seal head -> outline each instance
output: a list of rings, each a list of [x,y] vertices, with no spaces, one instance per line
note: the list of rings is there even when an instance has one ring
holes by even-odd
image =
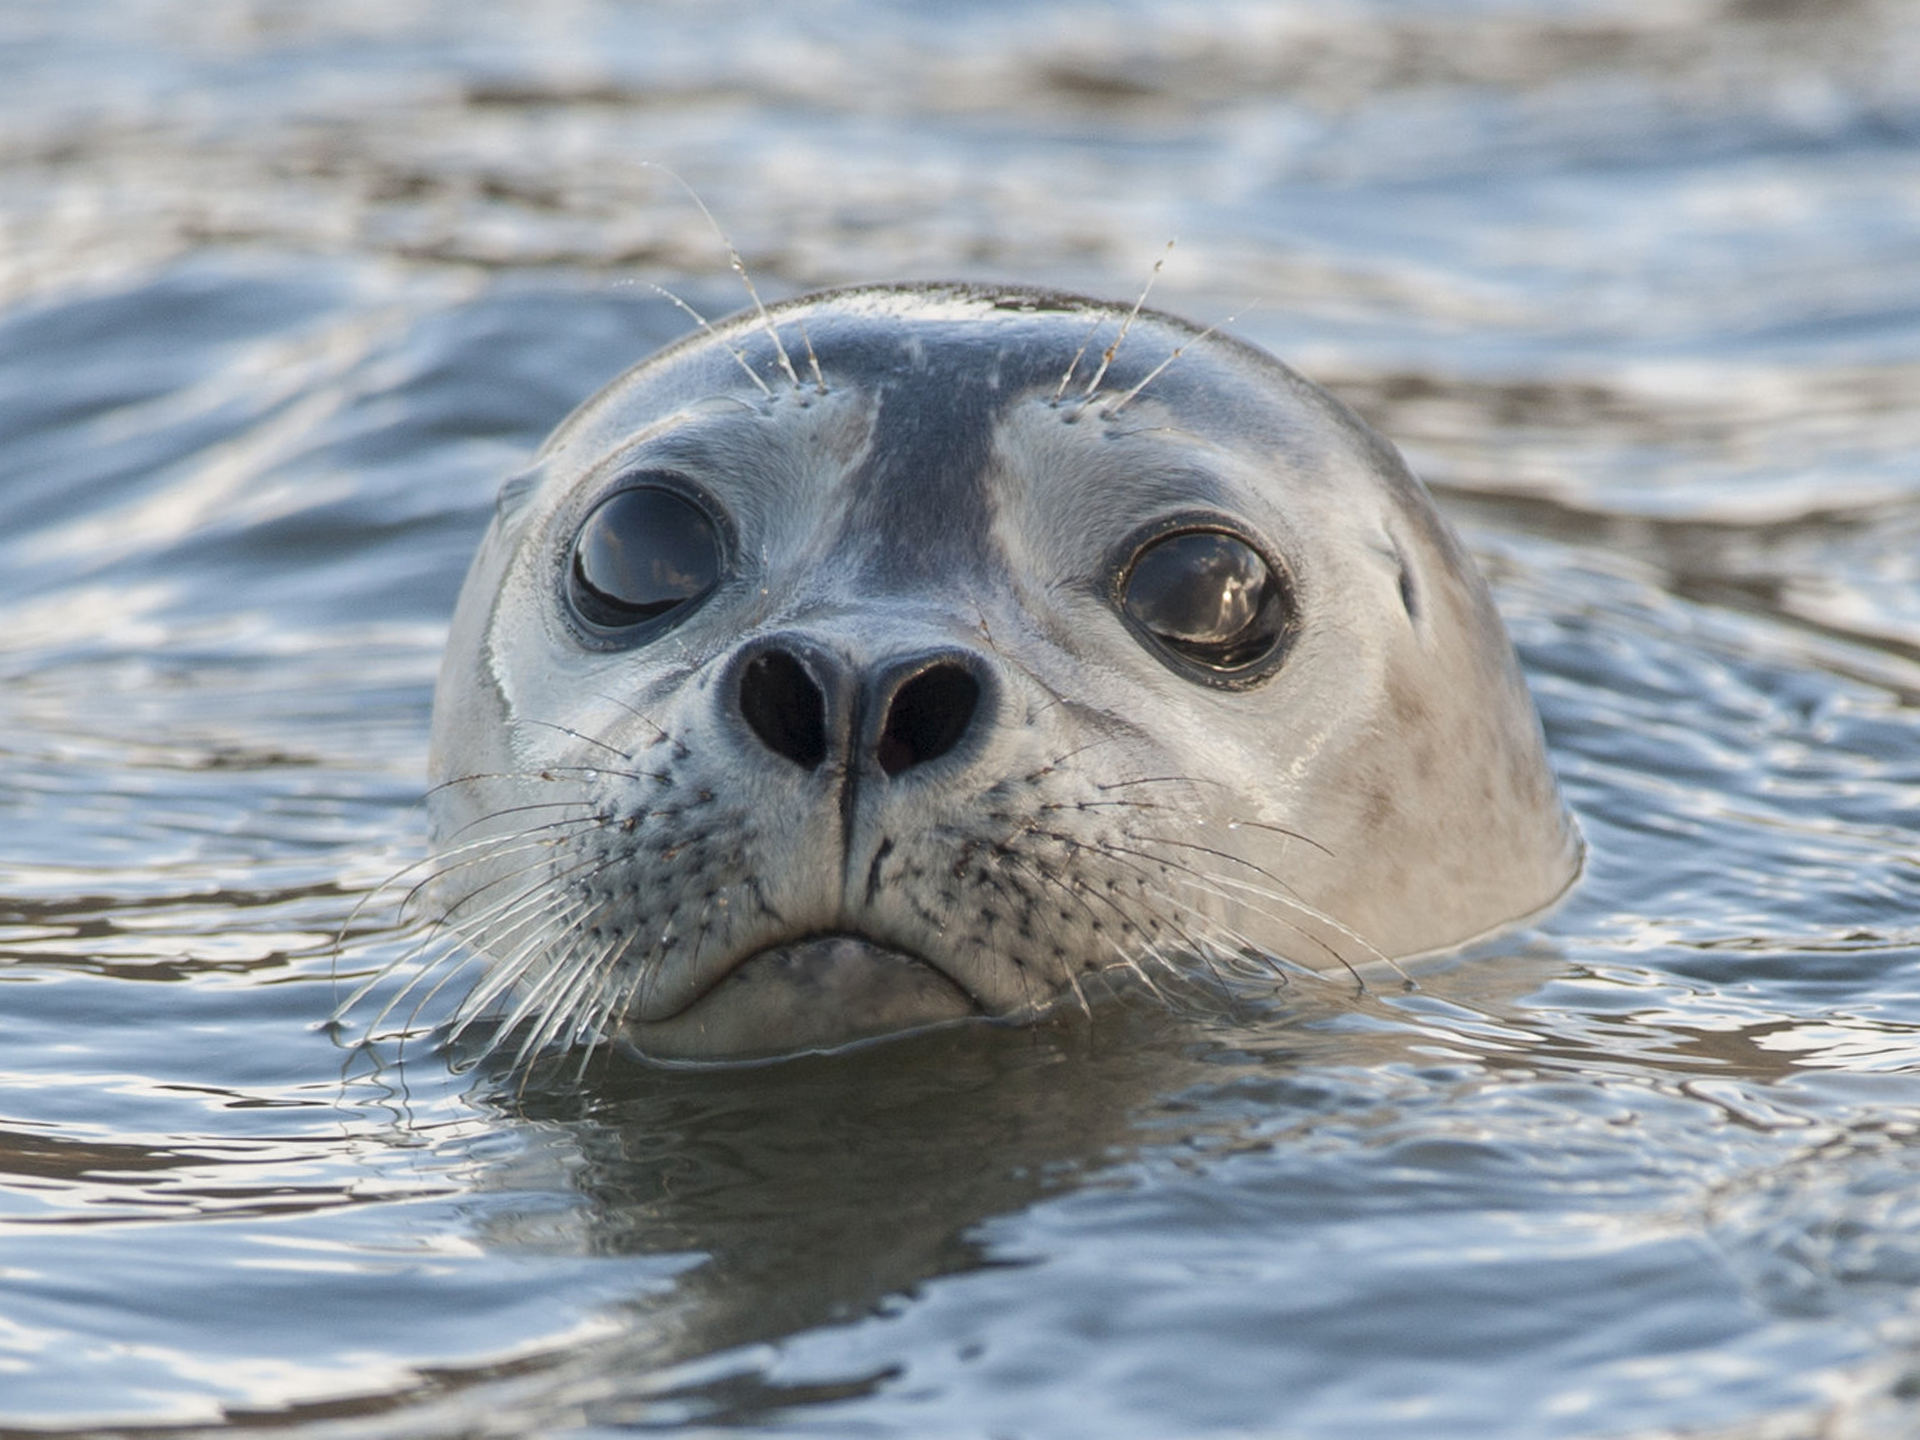
[[[726,1060],[818,1049],[971,1017],[1028,1019],[1127,977],[1136,984],[1289,965],[1324,972],[1456,945],[1542,909],[1569,886],[1580,856],[1512,650],[1473,564],[1393,450],[1336,401],[1263,352],[1160,314],[1030,290],[922,285],[819,293],[701,331],[632,369],[560,425],[528,473],[509,482],[460,598],[435,703],[432,756],[440,913],[490,965],[469,1004],[507,1004],[539,1041],[611,1036],[660,1059]]]

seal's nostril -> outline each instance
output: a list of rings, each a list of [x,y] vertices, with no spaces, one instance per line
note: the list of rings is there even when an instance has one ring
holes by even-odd
[[[912,677],[894,693],[877,746],[877,759],[884,772],[891,777],[947,753],[958,743],[970,724],[980,696],[980,684],[966,668],[950,661],[934,665]]]
[[[739,686],[739,709],[751,728],[769,749],[808,770],[815,769],[826,755],[826,699],[819,686],[795,657],[782,650],[768,650],[752,658],[741,671]]]

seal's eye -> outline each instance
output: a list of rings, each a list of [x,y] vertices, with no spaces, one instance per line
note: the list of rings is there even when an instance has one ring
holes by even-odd
[[[1276,653],[1286,633],[1290,610],[1287,588],[1257,551],[1237,537],[1209,530],[1162,535],[1136,553],[1121,582],[1121,602],[1128,617],[1166,651],[1224,681],[1245,675]]]
[[[630,630],[657,621],[705,597],[719,583],[723,548],[713,520],[696,504],[667,488],[645,487],[623,490],[602,501],[587,518],[574,539],[567,588],[569,601],[582,620],[602,629]]]

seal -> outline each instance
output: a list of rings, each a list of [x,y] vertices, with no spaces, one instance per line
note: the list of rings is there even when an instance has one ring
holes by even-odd
[[[425,893],[481,973],[461,1013],[504,1012],[523,1049],[608,1040],[663,1060],[738,1060],[817,1050],[976,1017],[1022,1022],[1121,988],[1348,969],[1459,945],[1548,907],[1575,879],[1581,857],[1513,651],[1472,561],[1393,449],[1338,402],[1259,349],[1153,311],[1030,289],[921,284],[817,293],[707,326],[628,371],[559,426],[527,472],[508,482],[459,600],[435,700],[430,766],[438,874]]]

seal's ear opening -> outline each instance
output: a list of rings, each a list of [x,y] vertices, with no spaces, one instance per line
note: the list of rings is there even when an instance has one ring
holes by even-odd
[[[526,504],[537,487],[541,473],[536,469],[522,472],[507,479],[501,486],[495,497],[495,523],[504,523],[511,520]]]
[[[1421,599],[1410,562],[1403,547],[1397,537],[1393,537],[1392,542],[1398,574],[1397,578],[1398,590],[1402,606],[1410,622],[1420,624],[1422,610]]]

